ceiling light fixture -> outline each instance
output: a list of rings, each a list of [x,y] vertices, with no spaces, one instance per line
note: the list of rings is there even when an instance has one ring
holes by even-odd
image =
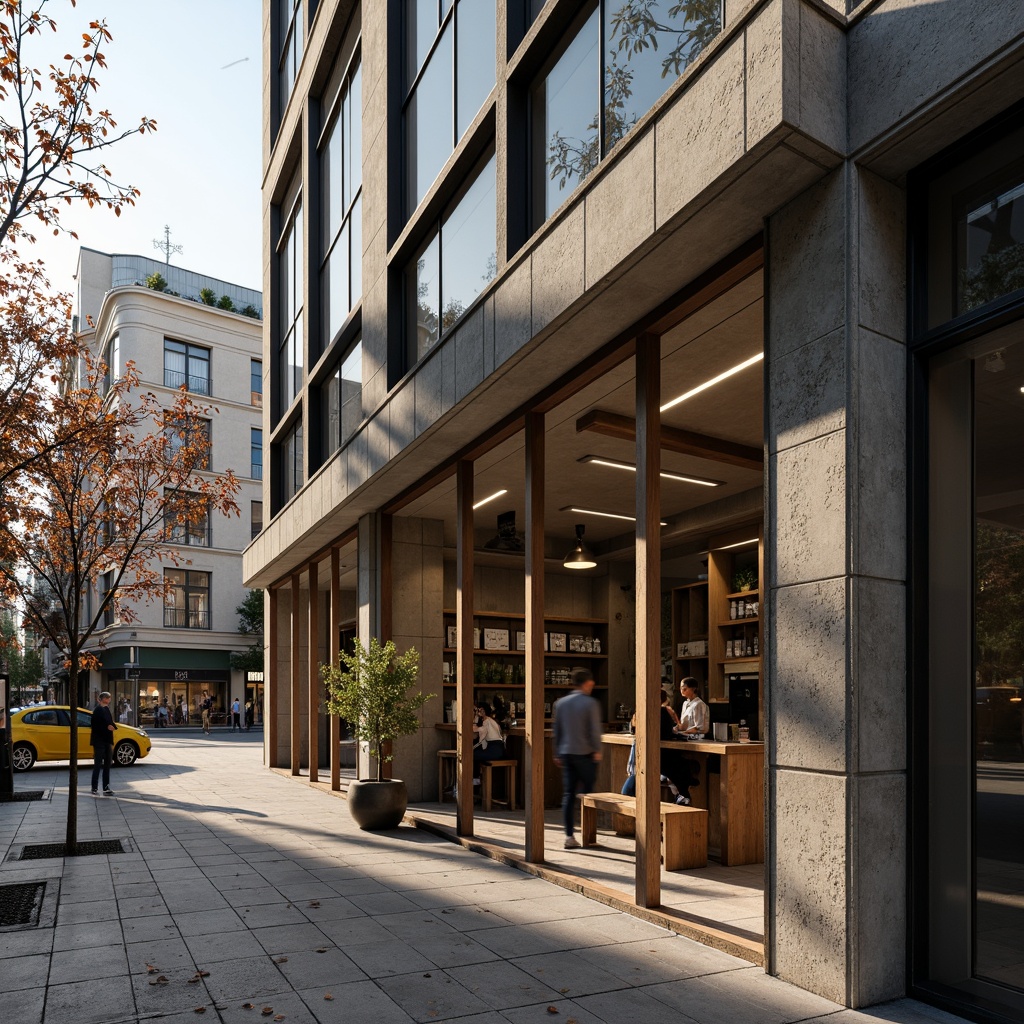
[[[764,359],[762,352],[754,356],[714,377],[672,400],[661,407],[660,411],[663,413],[682,402],[734,375]]]
[[[703,486],[712,487],[723,486],[723,481],[685,475],[668,471],[661,471],[660,476],[667,479]],[[587,455],[578,460],[579,462],[627,470],[636,473],[636,465],[627,462],[591,455]]]
[[[568,506],[560,509],[559,511],[569,511],[585,515],[589,515],[631,522],[636,522],[635,517],[623,514],[607,512],[603,511],[578,507]],[[663,528],[669,524],[664,521],[660,521],[660,524]]]
[[[747,546],[758,543],[758,538],[754,536],[754,538],[715,548],[715,550],[722,551]]]
[[[498,498],[507,493],[507,489],[501,489],[475,503],[472,507],[475,510]]]
[[[570,569],[586,569],[595,568],[597,563],[583,545],[583,537],[585,530],[585,524],[577,524],[575,528],[576,532],[576,539],[575,546],[568,552],[563,561],[563,567]]]

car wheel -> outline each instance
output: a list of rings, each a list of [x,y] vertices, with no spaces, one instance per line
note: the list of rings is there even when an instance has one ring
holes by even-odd
[[[14,743],[13,752],[13,766],[15,771],[20,772],[27,771],[32,768],[36,760],[36,755],[34,750],[30,744],[24,742]]]
[[[130,741],[124,740],[117,744],[114,750],[114,763],[121,767],[127,767],[133,765],[138,758],[139,754],[138,748]]]

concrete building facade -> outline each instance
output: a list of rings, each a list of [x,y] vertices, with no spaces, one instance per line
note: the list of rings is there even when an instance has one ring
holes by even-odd
[[[538,705],[553,687],[538,635],[585,625],[602,640],[600,689],[608,722],[617,704],[645,707],[648,679],[699,671],[714,712],[729,724],[732,676],[756,678],[758,737],[764,741],[764,965],[769,972],[852,1007],[912,993],[981,1019],[1023,1020],[1021,859],[1001,837],[1019,806],[1021,656],[976,602],[988,552],[1016,545],[1015,413],[984,388],[1014,377],[1022,334],[1024,10],[1020,5],[889,0],[758,0],[686,5],[514,0],[361,4],[336,0],[265,0],[265,429],[268,437],[267,526],[245,554],[246,583],[267,588],[267,764],[315,774],[333,759],[338,733],[318,712],[317,664],[334,658],[345,633],[386,636],[420,651],[426,686],[464,706],[480,698],[482,646],[466,636],[489,615],[526,638],[525,672],[481,681]],[[662,650],[659,609],[668,593],[700,585],[741,544],[756,544],[758,650],[714,658]],[[395,769],[421,801],[436,790],[440,708],[426,709],[421,734],[396,745]],[[579,521],[599,566],[586,580],[560,567]],[[1006,749],[979,732],[981,700],[1006,699]],[[527,537],[502,549],[491,512],[516,512]],[[713,649],[730,627],[705,615],[703,633]],[[473,685],[453,682],[456,662],[477,658]],[[590,476],[597,457],[637,478]],[[660,470],[709,490],[683,494]]]
[[[256,684],[248,684],[243,670],[231,667],[231,654],[247,651],[252,639],[239,633],[238,607],[248,594],[242,580],[241,552],[262,527],[262,326],[259,319],[205,304],[198,294],[204,288],[229,297],[238,308],[262,309],[261,293],[136,256],[125,256],[81,248],[79,257],[77,314],[83,341],[104,360],[114,378],[132,361],[142,386],[169,404],[183,383],[199,403],[210,402],[211,472],[233,471],[239,480],[239,517],[209,516],[206,522],[175,528],[168,541],[178,549],[182,565],[165,564],[163,572],[174,576],[174,597],[136,608],[137,621],[121,624],[112,611],[105,628],[97,634],[100,668],[91,672],[89,696],[107,688],[115,697],[115,707],[130,701],[132,722],[153,726],[155,708],[167,703],[170,724],[190,719],[195,725],[201,699],[209,692],[222,722],[232,700],[262,697]],[[167,292],[154,291],[143,282],[157,272],[167,281]]]

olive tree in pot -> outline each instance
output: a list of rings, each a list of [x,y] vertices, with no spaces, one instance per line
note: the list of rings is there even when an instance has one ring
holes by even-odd
[[[382,645],[374,636],[366,649],[357,638],[352,653],[340,652],[338,665],[320,667],[326,690],[325,705],[328,712],[349,721],[356,740],[367,743],[376,760],[376,780],[355,780],[349,787],[347,800],[351,816],[363,830],[378,830],[397,827],[407,808],[408,796],[405,781],[382,779],[382,765],[391,758],[384,745],[399,736],[415,734],[421,726],[416,713],[434,695],[410,691],[418,676],[418,652],[413,648],[398,656],[392,640]]]

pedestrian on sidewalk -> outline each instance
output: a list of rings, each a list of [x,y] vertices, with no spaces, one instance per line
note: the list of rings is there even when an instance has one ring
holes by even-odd
[[[202,730],[206,734],[210,734],[211,714],[213,703],[212,698],[208,692],[204,692],[204,697],[201,703]]]
[[[576,793],[590,793],[596,778],[597,765],[601,758],[601,737],[600,704],[591,696],[595,683],[591,670],[581,668],[574,670],[572,677],[573,692],[555,702],[554,710],[553,733],[554,763],[562,768],[563,782],[562,807],[566,838],[564,844],[565,849],[574,849],[580,846],[574,835]]]
[[[114,732],[116,728],[110,708],[111,693],[104,691],[99,694],[98,701],[93,710],[90,737],[94,752],[94,765],[92,775],[91,791],[93,795],[98,795],[98,786],[102,768],[103,794],[108,796],[114,794],[109,785],[113,751]]]
[[[232,731],[242,731],[241,718],[241,707],[239,699],[235,697],[231,706],[232,722]]]

